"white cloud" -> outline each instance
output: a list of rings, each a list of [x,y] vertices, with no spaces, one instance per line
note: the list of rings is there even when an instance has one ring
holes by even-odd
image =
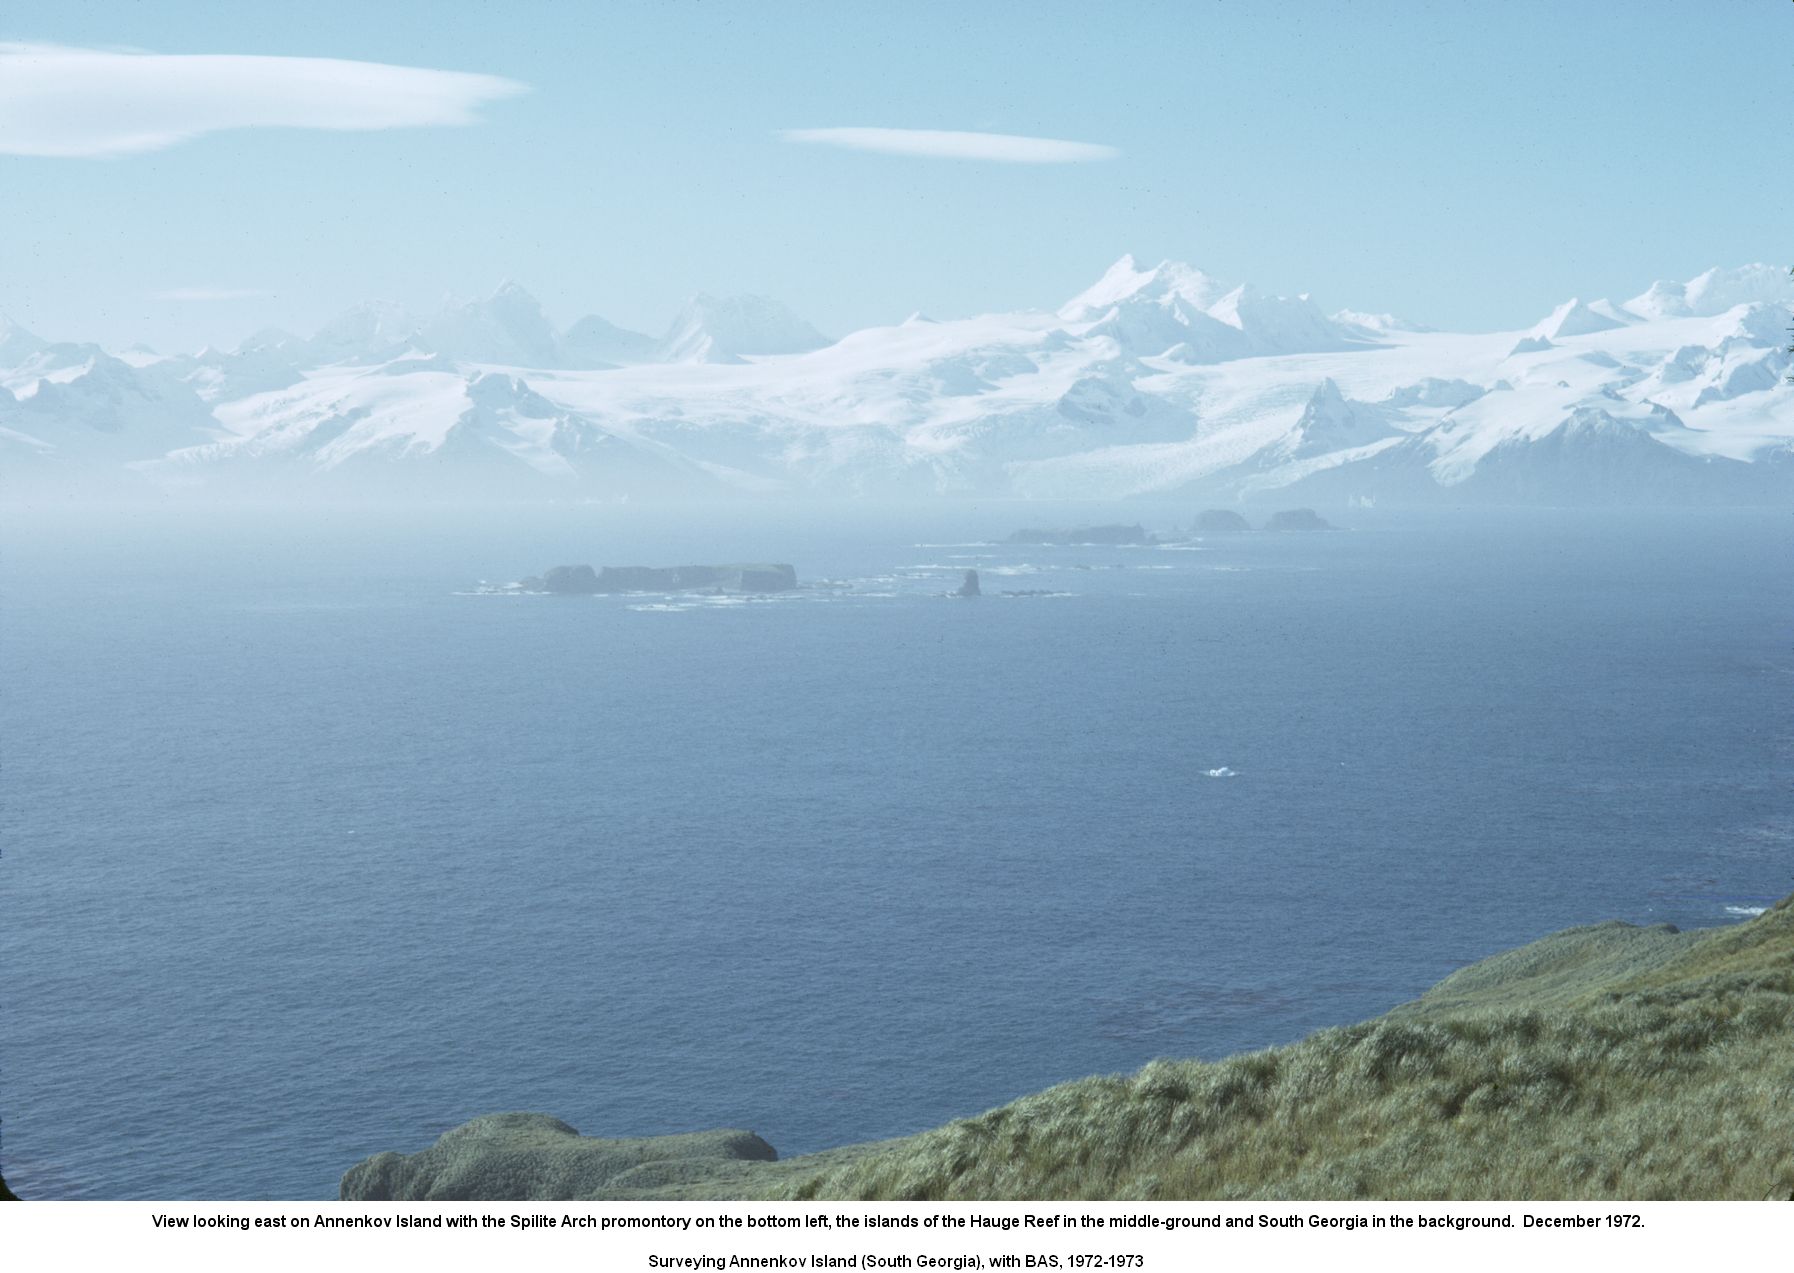
[[[991,133],[883,128],[849,127],[787,130],[780,135],[788,141],[824,145],[894,155],[1034,164],[1086,162],[1116,158],[1121,152],[1114,147],[1092,143]]]
[[[353,131],[473,123],[480,104],[526,92],[527,86],[495,76],[323,58],[235,55],[169,55],[13,43],[0,45],[0,154],[57,157],[107,157],[161,149],[209,132],[247,127],[285,127]]]
[[[226,302],[267,297],[273,294],[267,290],[205,287],[185,287],[172,289],[152,294],[151,299],[182,302]]]

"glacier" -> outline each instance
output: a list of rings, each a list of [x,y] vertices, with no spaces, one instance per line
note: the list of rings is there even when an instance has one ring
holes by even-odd
[[[1442,333],[1388,314],[1322,310],[1307,296],[1276,296],[1172,260],[1148,267],[1127,255],[1062,306],[937,321],[923,315],[831,339],[770,297],[693,297],[659,338],[587,314],[560,331],[519,283],[421,315],[382,301],[357,305],[307,338],[268,328],[231,349],[172,355],[45,339],[0,318],[0,491],[7,499],[256,496],[542,500],[893,496],[1103,499],[1161,495],[1227,502],[1603,504],[1778,503],[1794,497],[1794,398],[1788,346],[1794,282],[1780,266],[1713,269],[1685,282],[1658,281],[1627,302],[1567,300],[1530,326],[1491,333]]]

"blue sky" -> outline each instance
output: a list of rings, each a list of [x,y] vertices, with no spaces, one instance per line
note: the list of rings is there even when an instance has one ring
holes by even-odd
[[[235,340],[267,322],[307,331],[351,302],[376,296],[424,306],[516,278],[563,324],[587,312],[657,333],[692,291],[770,293],[833,335],[922,309],[938,317],[1063,301],[1123,253],[1184,259],[1224,277],[1462,330],[1522,326],[1568,295],[1627,297],[1658,277],[1685,278],[1710,265],[1793,259],[1794,6],[1779,0],[1658,3],[925,4],[409,4],[320,2],[298,5],[83,3],[0,16],[0,41],[156,52],[346,59],[501,77],[528,90],[462,104],[473,122],[341,131],[294,127],[235,128],[106,158],[0,153],[0,311],[48,336],[179,347]],[[1114,156],[1027,164],[881,153],[794,141],[787,131],[847,127],[986,132],[1087,143]],[[111,103],[109,109],[154,116],[158,102]],[[0,143],[6,138],[4,63],[0,63]]]

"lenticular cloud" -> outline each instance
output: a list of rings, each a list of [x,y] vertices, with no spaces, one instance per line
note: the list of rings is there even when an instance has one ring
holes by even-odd
[[[48,157],[106,157],[162,149],[209,132],[246,127],[284,127],[355,131],[473,123],[482,104],[528,91],[524,85],[496,76],[324,58],[235,55],[174,55],[0,43],[0,154]]]

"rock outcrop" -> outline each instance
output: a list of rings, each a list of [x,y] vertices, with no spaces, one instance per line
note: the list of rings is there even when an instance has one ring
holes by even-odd
[[[1312,508],[1277,511],[1266,524],[1265,530],[1272,532],[1304,532],[1334,530],[1333,526],[1318,515]]]
[[[1006,542],[1013,544],[1040,545],[1148,545],[1157,541],[1140,524],[1128,525],[1100,525],[1055,530],[1030,528],[1018,530],[1009,536]]]
[[[355,1164],[342,1178],[338,1196],[343,1200],[366,1201],[468,1200],[497,1201],[572,1199],[625,1195],[647,1190],[670,1190],[690,1180],[704,1180],[712,1189],[734,1172],[750,1170],[749,1164],[772,1163],[778,1158],[772,1146],[750,1131],[730,1130],[634,1139],[585,1138],[563,1121],[540,1113],[507,1113],[481,1117],[446,1132],[432,1146],[408,1156],[386,1151]]]
[[[1198,514],[1193,527],[1194,532],[1199,535],[1214,535],[1248,533],[1253,529],[1243,516],[1233,510],[1221,509],[1207,509]]]
[[[713,591],[763,594],[794,590],[798,586],[794,567],[787,564],[696,565],[671,567],[607,566],[597,570],[585,564],[555,567],[519,582],[519,590],[573,595],[642,592]]]
[[[977,597],[981,595],[978,572],[974,570],[967,570],[964,574],[963,582],[953,595],[961,598]]]

